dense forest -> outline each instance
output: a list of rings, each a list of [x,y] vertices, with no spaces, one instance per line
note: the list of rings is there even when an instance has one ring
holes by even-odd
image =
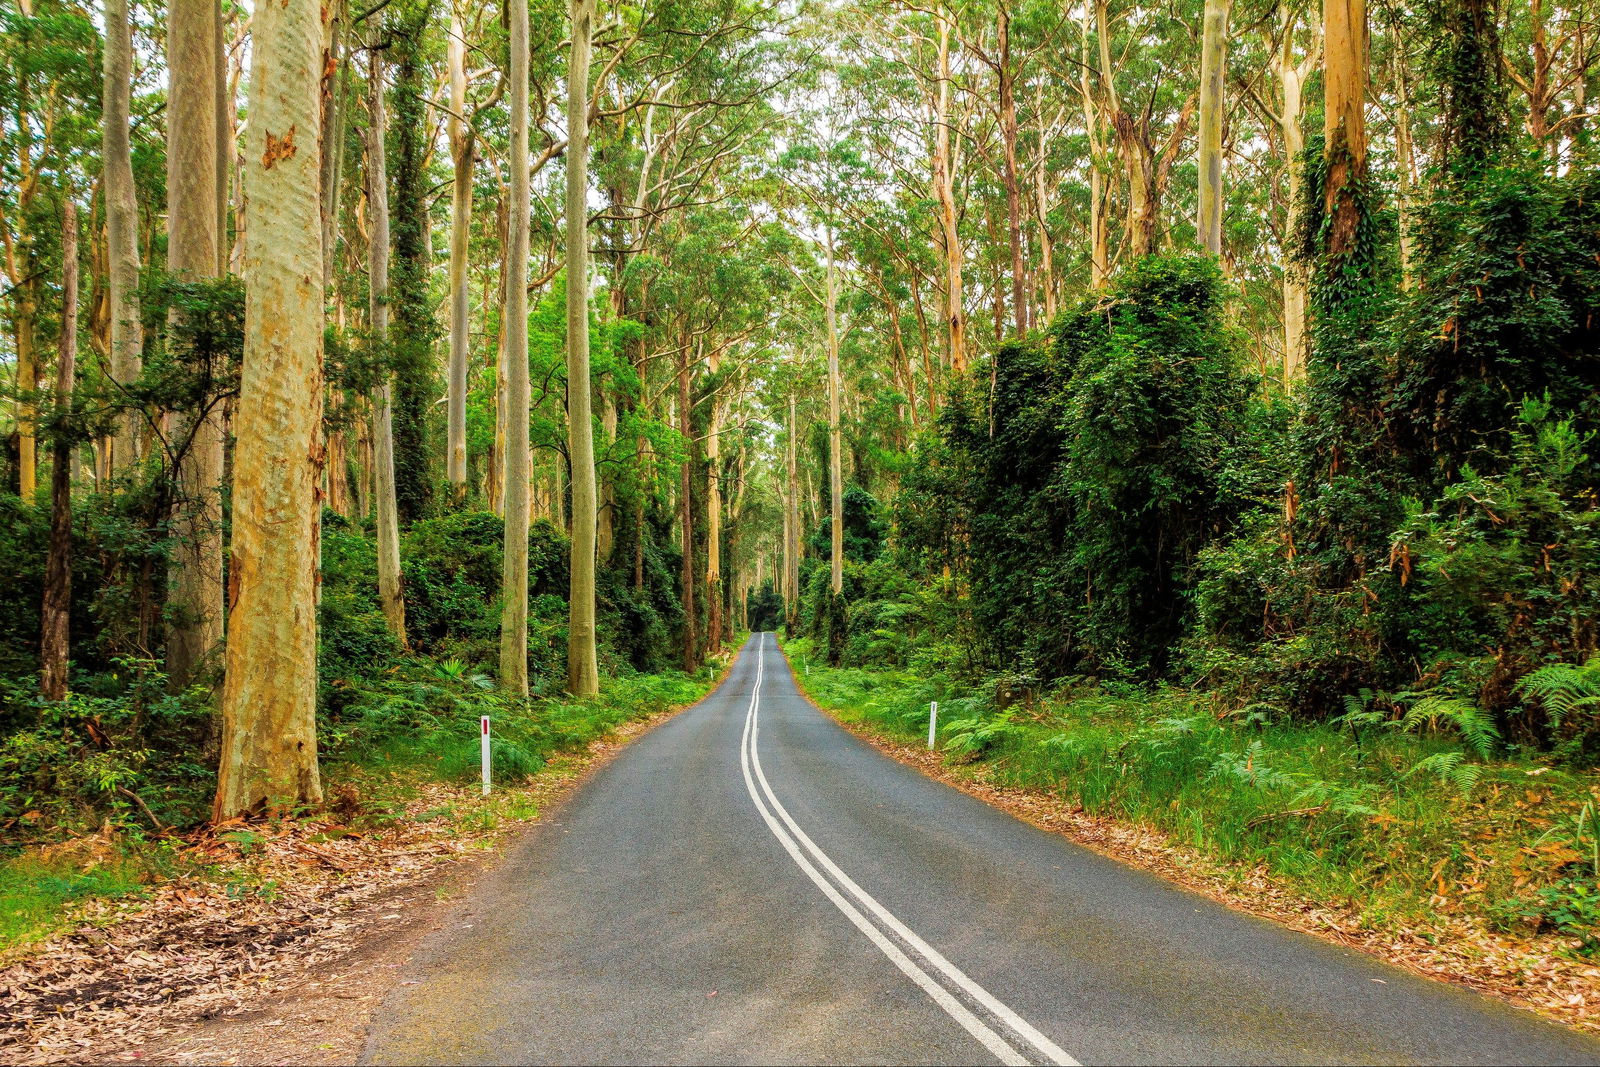
[[[1018,732],[1052,706],[1141,706],[1178,744],[1172,700],[1199,701],[1212,782],[1226,754],[1253,788],[1271,745],[1344,738],[1362,771],[1464,797],[1497,760],[1568,782],[1563,862],[1516,885],[1546,893],[1534,920],[1592,934],[1600,914],[1589,771],[1600,759],[1600,176],[1593,155],[1600,7],[1591,0],[1082,0],[665,0],[651,3],[238,0],[20,0],[0,6],[0,420],[0,836],[13,851],[107,823],[146,835],[244,817],[322,810],[341,766],[402,750],[441,758],[445,774],[476,775],[477,716],[494,713],[498,765],[516,775],[711,673],[745,631],[778,631],[823,668],[920,681],[897,715],[926,727],[929,696],[966,694],[947,736],[957,753],[1048,751]],[[1335,852],[1376,809],[1372,784],[1316,792],[1285,778],[1277,798],[1248,809],[1252,839],[1318,818]],[[1043,733],[1059,774],[1124,755],[1137,732],[1086,749],[1058,724]],[[1423,746],[1379,775],[1363,755],[1401,734]]]

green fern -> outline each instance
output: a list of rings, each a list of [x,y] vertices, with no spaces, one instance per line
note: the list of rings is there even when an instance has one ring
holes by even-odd
[[[1402,718],[1391,725],[1410,733],[1422,728],[1436,730],[1446,723],[1454,727],[1468,747],[1481,758],[1487,758],[1492,754],[1499,739],[1498,730],[1484,712],[1473,702],[1463,698],[1431,694],[1402,694],[1400,698],[1417,697]]]
[[[1552,729],[1559,729],[1563,720],[1582,713],[1592,713],[1600,709],[1600,654],[1580,666],[1569,664],[1550,664],[1524,677],[1516,686],[1523,698],[1537,701],[1546,709]]]
[[[1402,777],[1407,778],[1419,774],[1431,774],[1447,785],[1451,785],[1462,794],[1469,794],[1478,783],[1482,774],[1482,765],[1465,761],[1465,752],[1459,750],[1433,754],[1421,760],[1407,771]]]

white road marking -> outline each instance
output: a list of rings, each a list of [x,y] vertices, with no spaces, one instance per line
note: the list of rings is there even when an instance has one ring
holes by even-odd
[[[741,743],[741,766],[748,791],[767,826],[798,865],[824,893],[893,963],[1003,1063],[1022,1066],[1030,1062],[864,916],[802,853],[801,847],[859,902],[928,963],[944,974],[947,980],[1034,1047],[1049,1062],[1066,1067],[1076,1067],[1078,1062],[982,987],[911,930],[839,868],[796,823],[774,793],[761,766],[758,750],[760,690],[764,675],[765,633],[758,638],[758,670]]]

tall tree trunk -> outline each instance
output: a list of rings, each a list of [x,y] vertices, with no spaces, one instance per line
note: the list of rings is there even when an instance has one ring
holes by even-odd
[[[1328,222],[1327,253],[1334,257],[1350,255],[1355,249],[1361,213],[1359,187],[1366,177],[1367,144],[1364,111],[1368,78],[1366,0],[1324,0],[1325,61],[1324,66],[1325,117],[1325,148],[1328,168],[1323,209]]]
[[[467,487],[466,411],[470,322],[469,313],[468,258],[473,201],[473,166],[475,150],[472,134],[464,120],[466,105],[466,81],[464,27],[454,5],[450,21],[448,53],[451,111],[448,121],[448,137],[453,161],[453,179],[449,271],[450,331],[447,397],[447,477],[455,505],[465,504]]]
[[[258,6],[254,15],[248,147],[245,156],[247,196],[256,209],[246,254],[246,323],[234,469],[230,628],[221,709],[223,724],[219,781],[212,815],[219,821],[251,810],[317,804],[322,800],[316,737],[318,513],[324,447],[321,439],[323,302],[319,199],[318,86],[322,63],[322,36],[318,0],[284,0]]]
[[[1015,74],[1010,65],[1010,12],[1003,0],[999,5],[998,28],[998,94],[1004,162],[1003,176],[1007,200],[1008,235],[1011,260],[1011,290],[1015,328],[1019,334],[1026,332],[1029,325],[1029,310],[1026,294],[1027,281],[1022,246],[1022,212],[1017,159],[1018,122],[1014,88]]]
[[[13,314],[16,339],[18,396],[16,404],[16,417],[18,440],[19,492],[22,499],[31,503],[37,489],[37,407],[34,392],[38,387],[39,372],[37,350],[38,285],[30,263],[22,267],[28,277],[15,287],[16,293]]]
[[[786,452],[786,538],[784,588],[785,604],[785,623],[788,636],[793,637],[799,627],[799,556],[802,537],[800,511],[800,490],[797,466],[797,439],[796,396],[791,384],[788,400],[788,418]]]
[[[127,0],[105,0],[106,38],[104,61],[103,149],[108,261],[110,373],[118,386],[126,386],[140,375],[142,367],[142,329],[138,291],[139,258],[138,239],[138,216],[130,144],[131,34]],[[144,422],[140,412],[131,410],[118,417],[112,445],[112,471],[126,470],[138,461],[138,447]]]
[[[829,452],[829,476],[831,507],[832,558],[831,563],[831,591],[834,596],[842,595],[843,549],[843,505],[841,391],[837,321],[837,287],[834,236],[830,225],[826,235],[827,249],[826,303],[825,310],[827,337],[830,447]]]
[[[571,466],[571,553],[569,607],[568,690],[577,696],[598,694],[596,638],[596,536],[597,500],[589,346],[587,200],[588,178],[588,83],[595,0],[571,0],[572,29],[569,74],[566,222],[567,283],[568,449]]]
[[[398,507],[393,424],[393,387],[390,374],[385,372],[375,394],[373,412],[378,585],[380,604],[390,631],[402,649],[408,646],[398,524]],[[382,50],[375,48],[370,51],[368,156],[369,254],[369,319],[373,340],[387,354],[390,335],[390,219],[386,147],[387,120]]]
[[[1199,245],[1212,256],[1220,256],[1222,249],[1222,221],[1224,205],[1223,166],[1223,130],[1226,101],[1225,87],[1228,25],[1231,0],[1206,0],[1204,10],[1199,111],[1198,189],[1197,233]]]
[[[74,448],[71,425],[58,425],[54,443],[51,494],[51,516],[42,607],[40,652],[41,672],[41,693],[47,700],[62,701],[67,695],[72,572],[71,563],[71,488]],[[77,222],[76,205],[69,195],[63,199],[62,257],[63,261],[62,307],[55,401],[58,417],[70,419],[75,370],[78,303]]]
[[[719,387],[715,387],[708,402],[708,426],[706,442],[707,468],[707,554],[706,583],[708,603],[707,649],[712,655],[721,652],[723,616],[723,582],[721,565],[722,547],[722,505],[719,423]],[[720,369],[720,352],[715,350],[710,355],[709,368],[714,384]]]
[[[217,41],[219,12],[217,0],[172,0],[168,23],[168,147],[167,158],[168,268],[176,277],[193,280],[216,278],[219,264],[217,181],[219,151]],[[211,408],[190,414],[180,431],[179,442],[187,442],[179,460],[179,502],[174,524],[174,581],[167,638],[168,673],[176,687],[187,686],[223,639],[223,563],[221,489],[224,466],[224,433],[221,410]]]
[[[1285,230],[1291,242],[1299,232],[1305,206],[1302,199],[1304,136],[1301,125],[1304,80],[1315,55],[1315,48],[1301,61],[1294,60],[1293,43],[1295,16],[1290,12],[1284,15],[1282,38],[1274,59],[1282,100],[1279,125],[1284,147],[1287,207]],[[1284,386],[1290,390],[1304,377],[1307,339],[1306,333],[1307,283],[1304,267],[1294,256],[1285,256],[1283,272],[1284,334]]]
[[[528,130],[529,98],[529,0],[509,0],[510,28],[510,149],[507,161],[510,178],[506,252],[505,337],[502,358],[506,403],[504,412],[505,442],[503,498],[505,522],[500,650],[500,687],[517,698],[528,695],[527,645],[529,502],[529,381],[527,288],[530,218]]]
[[[1395,148],[1398,189],[1397,219],[1399,232],[1400,282],[1403,289],[1411,288],[1415,280],[1416,258],[1416,224],[1413,215],[1418,180],[1415,148],[1412,130],[1412,102],[1410,82],[1402,47],[1395,47],[1393,60],[1396,98],[1395,117]],[[1397,29],[1395,33],[1398,45],[1399,33]]]
[[[958,376],[966,373],[968,363],[966,351],[966,319],[963,300],[962,255],[954,192],[954,163],[951,133],[951,84],[950,47],[951,25],[948,17],[941,12],[937,17],[938,43],[938,83],[935,122],[934,182],[942,237],[945,279],[944,290],[949,369]]]
[[[324,274],[323,283],[325,291],[333,285],[334,253],[337,236],[339,200],[339,165],[342,155],[344,131],[343,127],[345,95],[343,90],[342,59],[343,32],[346,20],[346,0],[334,0],[327,28],[327,40],[323,76],[320,89],[322,143],[323,147],[320,181],[320,208]]]
[[[1102,124],[1103,109],[1096,106],[1094,90],[1090,75],[1090,12],[1085,9],[1080,52],[1080,93],[1083,103],[1085,125],[1090,152],[1090,264],[1092,289],[1099,290],[1106,286],[1109,276],[1109,251],[1107,235],[1107,219],[1108,199],[1105,194],[1105,139]],[[1109,78],[1109,72],[1103,72],[1100,77]]]
[[[683,669],[690,674],[699,668],[697,631],[698,627],[695,592],[694,544],[692,498],[692,475],[694,444],[689,347],[686,343],[679,354],[678,379],[678,422],[684,450],[684,457],[680,465],[678,502],[682,543],[680,583],[684,615],[683,640]]]

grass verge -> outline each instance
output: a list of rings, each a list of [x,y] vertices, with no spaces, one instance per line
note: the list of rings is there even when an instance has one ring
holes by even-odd
[[[962,691],[946,681],[904,673],[821,667],[805,640],[785,643],[801,683],[817,703],[897,756],[1030,820],[1245,908],[1383,955],[1417,970],[1492,991],[1589,1029],[1600,1029],[1600,893],[1595,892],[1600,863],[1595,821],[1600,777],[1514,753],[1478,754],[1466,725],[1444,714],[1407,723],[1356,704],[1338,724],[1284,725],[1249,712],[1228,714],[1207,695],[1176,690],[1078,690],[1008,705],[993,691]],[[936,753],[925,750],[932,701],[940,702]]]
[[[294,818],[241,821],[187,833],[144,834],[124,826],[24,850],[0,861],[0,965],[21,957],[57,933],[83,923],[102,925],[118,921],[142,906],[159,886],[174,882],[220,886],[230,898],[269,897],[282,890],[283,865],[271,862],[271,842],[292,839],[299,861],[343,877],[359,872],[360,859],[340,856],[336,843],[369,843],[423,832],[442,841],[486,846],[500,830],[537,816],[542,799],[585,767],[587,749],[628,725],[695,702],[714,685],[715,673],[643,675],[606,679],[598,698],[548,698],[524,703],[504,699],[482,678],[451,664],[412,660],[342,701],[337,719],[321,724],[328,756],[322,762],[328,810]],[[492,716],[495,793],[479,796],[479,715]]]

